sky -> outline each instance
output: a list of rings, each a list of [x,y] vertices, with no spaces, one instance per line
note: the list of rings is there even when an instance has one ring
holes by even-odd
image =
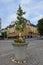
[[[19,3],[20,4],[24,12],[25,10],[26,13],[24,17],[28,20],[30,20],[31,23],[35,25],[37,24],[39,19],[43,18],[43,0],[0,0],[0,17],[2,20],[1,19],[2,27],[3,28],[4,28],[13,23],[15,23],[11,21],[16,21],[16,19],[17,15],[16,15],[18,7],[19,7]]]

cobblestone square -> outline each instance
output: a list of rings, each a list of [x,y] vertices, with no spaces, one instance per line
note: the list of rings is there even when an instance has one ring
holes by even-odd
[[[27,54],[27,58],[28,56],[27,61],[28,62],[24,63],[18,64],[14,62],[12,62],[11,58],[15,57],[14,56],[14,50],[11,44],[12,44],[13,40],[0,40],[0,65],[43,65],[43,40],[31,39],[27,39],[27,40],[29,44],[28,43]]]

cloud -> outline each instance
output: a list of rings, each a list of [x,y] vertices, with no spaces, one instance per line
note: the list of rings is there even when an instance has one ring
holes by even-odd
[[[43,0],[16,0],[18,1],[14,0],[0,0],[0,3],[4,3],[5,4],[1,6],[0,4],[1,8],[0,6],[0,13],[1,11],[0,16],[5,19],[3,24],[4,24],[5,22],[6,26],[10,24],[12,20],[13,21],[14,20],[15,22],[16,18],[16,14],[18,7],[19,3],[20,4],[22,8],[26,13],[24,17],[28,19],[29,20],[31,20],[29,21],[35,24],[37,24],[37,21],[41,18],[43,17]],[[5,15],[5,18],[4,17]],[[7,23],[7,24],[6,25],[6,23]]]
[[[43,18],[43,15],[39,14],[41,15],[35,16],[35,17],[30,19],[31,23],[37,24],[39,19]]]
[[[7,22],[11,23],[11,22],[16,20],[16,14],[14,13],[10,15],[6,18]]]
[[[13,0],[0,0],[0,2],[5,3],[11,2]]]
[[[31,0],[21,0],[21,4],[29,4]]]
[[[38,2],[38,4],[35,6],[32,9],[30,8],[30,15],[32,15],[34,17],[30,18],[31,22],[35,24],[37,24],[39,19],[43,18],[43,1]],[[33,15],[34,15],[34,16]]]
[[[10,24],[14,24],[11,22],[16,20],[16,14],[14,13],[10,14],[9,16],[5,18],[5,20],[3,18],[2,22],[3,22],[2,24],[2,28],[4,28],[10,25]],[[4,22],[3,21],[4,20]]]
[[[26,15],[25,15],[27,19],[30,19],[31,20],[31,15],[33,19],[32,21],[35,21],[37,19],[37,20],[41,18],[43,13],[43,0],[40,1],[40,0],[38,1],[37,0],[35,1],[33,0],[33,2],[31,0],[30,1],[29,0],[23,0],[24,2],[22,3],[27,4],[28,2],[29,1],[29,4],[26,6],[24,4],[23,9],[26,11]],[[25,3],[27,1],[27,3]],[[33,3],[35,3],[33,4]],[[22,0],[21,0],[22,1]],[[34,16],[33,15],[34,15]],[[30,16],[30,17],[29,17]],[[38,18],[37,18],[38,17]]]

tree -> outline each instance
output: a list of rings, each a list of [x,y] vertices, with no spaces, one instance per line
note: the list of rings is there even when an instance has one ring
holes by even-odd
[[[38,25],[36,26],[38,26],[38,30],[41,36],[43,35],[43,18],[38,21]]]
[[[3,40],[5,38],[7,38],[7,32],[1,32]]]
[[[19,31],[19,39],[21,40],[22,39],[23,40],[22,36],[21,35],[21,34],[24,30],[26,26],[26,19],[22,16],[26,13],[24,12],[23,11],[20,5],[19,6],[19,7],[17,11],[17,23],[15,27],[16,30]]]

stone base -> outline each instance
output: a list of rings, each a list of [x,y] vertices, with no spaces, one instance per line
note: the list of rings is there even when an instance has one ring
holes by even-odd
[[[27,62],[25,61],[27,54],[27,48],[28,44],[27,43],[24,43],[20,44],[14,44],[14,52],[15,56],[14,61],[17,61],[18,63],[21,62]]]
[[[11,58],[11,61],[15,63],[21,63],[19,64],[26,63],[27,63],[28,59],[28,57],[24,58],[26,59],[20,60],[22,59],[18,60],[14,58]]]

